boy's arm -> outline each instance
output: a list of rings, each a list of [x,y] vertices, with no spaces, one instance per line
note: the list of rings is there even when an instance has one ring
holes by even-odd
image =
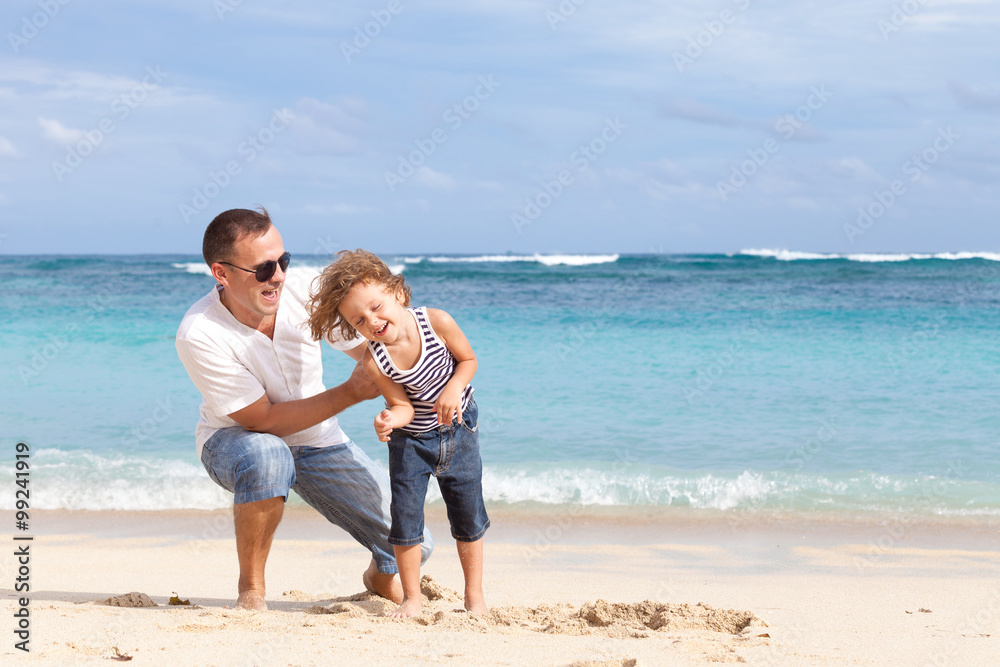
[[[366,346],[363,342],[356,346],[343,351],[345,355],[346,355],[356,362],[360,362],[364,354],[367,349],[367,344]]]
[[[375,417],[374,426],[380,441],[387,442],[393,428],[401,428],[412,422],[414,415],[414,410],[403,387],[395,383],[381,372],[366,346],[361,362],[366,372],[382,393],[388,407]]]
[[[431,326],[455,358],[456,362],[455,371],[438,398],[435,406],[440,424],[450,424],[457,413],[458,423],[462,423],[461,404],[462,392],[471,381],[477,371],[478,363],[471,345],[458,325],[448,313],[439,309],[428,309],[427,311]]]

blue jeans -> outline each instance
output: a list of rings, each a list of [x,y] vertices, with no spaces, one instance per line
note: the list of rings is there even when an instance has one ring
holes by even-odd
[[[463,421],[460,425],[456,419],[449,425],[426,432],[413,432],[394,428],[389,439],[389,463],[392,494],[391,509],[392,525],[388,540],[392,545],[411,546],[422,543],[426,530],[424,524],[424,505],[430,475],[436,476],[447,511],[452,535],[456,541],[473,542],[482,538],[490,524],[482,496],[482,465],[478,437],[478,408],[474,399],[470,399],[462,416]]]
[[[392,546],[388,541],[391,516],[388,475],[351,441],[328,447],[289,447],[281,438],[268,434],[251,432],[237,426],[217,431],[203,446],[202,462],[212,480],[234,494],[234,504],[240,504],[280,497],[287,499],[289,489],[293,490],[328,520],[346,531],[372,554],[379,573],[398,573]],[[429,531],[424,531],[422,561],[426,561],[433,549],[433,540]]]

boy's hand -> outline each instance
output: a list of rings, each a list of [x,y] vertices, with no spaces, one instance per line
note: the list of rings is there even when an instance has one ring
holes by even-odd
[[[378,439],[382,442],[389,442],[391,432],[393,429],[393,417],[390,410],[385,409],[375,417],[374,426]]]
[[[449,391],[447,387],[439,396],[434,406],[436,411],[439,424],[446,425],[450,425],[456,414],[459,423],[462,424],[462,416],[460,411],[461,405],[461,391]]]

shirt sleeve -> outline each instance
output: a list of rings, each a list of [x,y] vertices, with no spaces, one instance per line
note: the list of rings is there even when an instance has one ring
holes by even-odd
[[[201,393],[205,408],[216,415],[227,416],[252,404],[266,393],[260,381],[238,360],[205,343],[177,338],[176,345],[178,355],[191,379]]]
[[[346,340],[341,339],[338,332],[334,332],[325,340],[329,345],[335,349],[341,351],[347,351],[355,348],[365,343],[366,339],[359,334],[356,333],[353,338]]]
[[[308,320],[308,311],[307,304],[311,294],[311,287],[315,278],[319,276],[319,269],[307,266],[290,269],[287,273],[285,284],[285,289],[293,295],[302,305],[304,316]],[[356,333],[353,337],[343,340],[338,331],[333,331],[325,340],[333,349],[341,351],[351,350],[364,343],[365,339],[361,335]]]

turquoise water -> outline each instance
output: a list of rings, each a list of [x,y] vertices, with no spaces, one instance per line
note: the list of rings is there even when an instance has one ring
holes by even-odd
[[[1000,255],[841,256],[746,250],[733,255],[481,257],[385,257],[412,285],[415,303],[447,309],[464,329],[481,361],[474,383],[482,414],[486,496],[490,503],[575,503],[616,506],[670,506],[730,510],[850,510],[994,517],[1000,515],[1000,459],[997,455],[1000,349],[994,338],[1000,327]],[[195,460],[193,434],[200,398],[175,355],[173,337],[183,312],[214,285],[198,256],[3,257],[10,317],[0,324],[0,360],[7,373],[0,430],[3,443],[27,442],[33,450],[33,507],[77,509],[160,509],[225,507],[232,499],[212,484]],[[371,429],[376,401],[353,407],[340,417],[346,432],[378,461],[387,460]],[[324,374],[329,387],[345,378],[352,365],[344,355],[327,349]],[[293,255],[293,267],[319,269],[326,258]],[[10,465],[0,470],[0,484],[12,488]],[[13,494],[1,495],[0,508],[13,507]]]

